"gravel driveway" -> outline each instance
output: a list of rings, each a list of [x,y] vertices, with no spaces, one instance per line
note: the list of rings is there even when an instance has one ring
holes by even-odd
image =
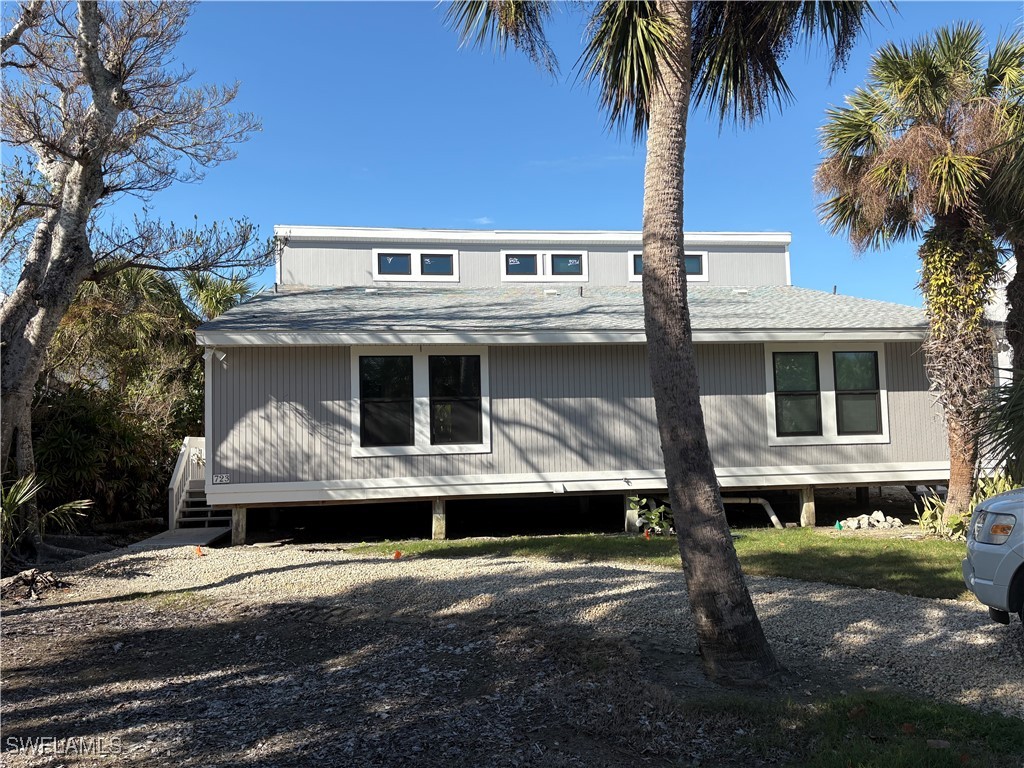
[[[685,754],[692,761],[736,766],[758,764],[743,747],[743,716],[720,713],[707,721],[679,716],[670,702],[721,694],[700,674],[681,572],[650,567],[553,562],[519,558],[391,559],[348,554],[342,546],[210,549],[202,558],[187,548],[79,560],[64,573],[73,586],[34,605],[6,606],[3,634],[5,765],[271,766],[306,765],[318,759],[337,765],[623,765]],[[1024,629],[996,625],[981,605],[771,578],[749,578],[760,618],[787,673],[783,694],[797,699],[867,688],[897,690],[1024,718]],[[11,749],[11,738],[55,738],[52,752]],[[113,756],[74,752],[75,738],[99,739]],[[596,755],[580,747],[600,741]]]

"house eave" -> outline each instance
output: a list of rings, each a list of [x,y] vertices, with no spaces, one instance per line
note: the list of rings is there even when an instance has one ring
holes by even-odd
[[[479,230],[345,227],[334,226],[275,225],[274,236],[292,241],[379,242],[390,244],[403,243],[488,244],[621,245],[639,248],[642,244],[642,233],[636,230],[618,231],[584,230]],[[792,236],[787,232],[684,232],[685,246],[770,246],[785,247],[791,244]]]
[[[506,345],[639,344],[646,343],[646,334],[641,331],[473,331],[426,332],[421,331],[316,332],[294,331],[244,332],[199,330],[196,335],[198,345],[211,347],[281,346],[414,345]],[[889,329],[811,329],[745,330],[733,329],[693,331],[694,343],[828,342],[871,341],[919,341],[926,338],[927,330],[923,328]]]

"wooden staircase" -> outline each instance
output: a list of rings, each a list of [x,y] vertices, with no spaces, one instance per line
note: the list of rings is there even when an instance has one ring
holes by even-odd
[[[214,510],[208,505],[205,493],[204,483],[202,479],[188,480],[177,516],[177,528],[202,528],[231,526],[231,515],[223,516],[223,510]]]

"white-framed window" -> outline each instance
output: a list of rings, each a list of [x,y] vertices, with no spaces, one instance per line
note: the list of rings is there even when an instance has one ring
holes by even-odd
[[[455,453],[488,453],[491,449],[488,355],[487,347],[374,346],[351,348],[352,424],[352,453],[353,457]]]
[[[888,417],[884,343],[852,342],[842,344],[802,343],[765,345],[766,404],[769,445],[865,444],[890,443]]]
[[[459,250],[433,249],[411,250],[399,248],[379,248],[372,250],[372,276],[374,281],[414,281],[459,282]]]
[[[684,255],[684,264],[688,282],[695,282],[708,281],[708,251],[693,251],[687,250]],[[638,282],[642,280],[643,266],[642,251],[637,250],[627,252],[627,276],[629,281]]]
[[[501,281],[517,282],[585,282],[589,280],[588,252],[575,250],[553,251],[544,251],[519,250],[515,251],[501,251]]]

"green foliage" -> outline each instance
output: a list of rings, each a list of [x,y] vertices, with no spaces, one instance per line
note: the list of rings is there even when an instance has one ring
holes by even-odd
[[[26,537],[30,535],[34,522],[25,512],[43,488],[43,483],[33,474],[28,474],[0,490],[0,540],[5,554],[17,548]],[[74,531],[76,527],[76,518],[84,517],[84,511],[92,507],[92,501],[79,499],[62,504],[38,514],[39,536],[45,535],[47,528],[56,528],[63,531]]]
[[[636,513],[641,532],[648,531],[653,534],[657,535],[674,534],[672,509],[664,502],[656,506],[648,503],[648,499],[635,496],[628,499],[629,510]]]
[[[110,275],[100,283],[84,283],[49,350],[47,371],[38,389],[33,412],[34,449],[38,473],[46,488],[41,493],[47,503],[57,504],[84,496],[96,500],[95,517],[109,521],[162,516],[166,513],[166,487],[183,435],[203,434],[204,392],[202,349],[196,346],[194,328],[254,294],[251,284],[237,276],[223,278],[207,273],[186,272],[177,279],[147,269],[125,268]]]
[[[979,418],[981,437],[981,445],[987,456],[997,464],[1005,468],[1007,475],[1019,484],[1024,483],[1024,374],[1018,372],[1010,383],[994,388],[989,394],[979,409]]]
[[[918,516],[916,521],[923,530],[933,535],[954,540],[964,540],[970,520],[970,514],[979,503],[992,496],[1020,487],[1019,483],[1005,473],[997,473],[990,476],[979,477],[969,505],[970,512],[966,515],[951,515],[943,522],[945,502],[941,497],[935,495],[921,499],[924,509]]]

